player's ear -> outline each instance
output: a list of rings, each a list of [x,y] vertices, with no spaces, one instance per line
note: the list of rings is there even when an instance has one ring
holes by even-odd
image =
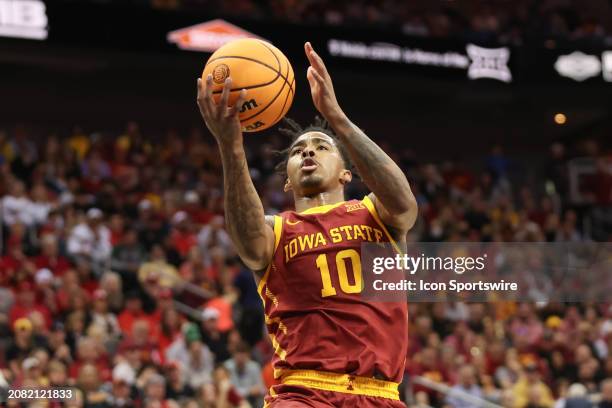
[[[350,170],[344,169],[343,169],[340,174],[340,183],[343,185],[345,185],[351,182],[352,180],[352,174]]]
[[[292,190],[292,186],[290,181],[288,177],[287,178],[284,187],[284,192],[288,192]]]

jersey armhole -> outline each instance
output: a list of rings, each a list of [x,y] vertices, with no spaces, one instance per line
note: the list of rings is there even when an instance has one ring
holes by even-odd
[[[395,250],[398,254],[403,255],[403,251],[400,248],[398,244],[393,237],[392,237],[384,223],[382,222],[373,202],[367,194],[363,199],[362,202],[368,210],[376,222],[381,228],[385,234],[391,244]]]
[[[275,237],[275,241],[273,254],[277,252],[276,251],[280,242],[281,237],[282,233],[282,229],[283,221],[282,217],[278,215],[274,215],[274,226],[273,228]]]
[[[265,271],[264,275],[259,281],[257,289],[261,296],[263,288],[266,283],[269,276],[277,249],[279,245],[282,234],[283,218],[278,215],[274,215],[274,224],[273,228],[275,239],[274,247],[272,257],[268,266]]]

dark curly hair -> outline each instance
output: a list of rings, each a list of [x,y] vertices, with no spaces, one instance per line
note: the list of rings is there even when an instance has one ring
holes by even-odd
[[[313,123],[304,128],[294,120],[286,117],[281,122],[287,127],[281,127],[277,130],[283,135],[289,137],[291,141],[290,145],[286,149],[275,152],[283,159],[274,167],[277,172],[287,178],[286,170],[290,151],[293,144],[299,137],[305,133],[314,131],[324,133],[333,139],[343,160],[346,169],[350,170],[354,176],[358,176],[343,144],[337,137],[326,120],[317,115]]]

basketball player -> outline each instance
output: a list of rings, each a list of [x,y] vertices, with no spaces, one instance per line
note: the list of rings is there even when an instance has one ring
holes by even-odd
[[[293,125],[297,137],[287,150],[285,191],[291,191],[295,201],[295,210],[267,217],[249,174],[238,114],[247,94],[243,89],[235,105],[228,107],[231,78],[227,79],[218,105],[212,98],[212,78],[208,77],[204,83],[198,79],[198,105],[207,126],[217,140],[223,164],[225,210],[227,229],[243,262],[255,272],[259,291],[265,305],[265,321],[275,350],[274,373],[280,384],[272,387],[266,401],[267,407],[402,407],[398,394],[398,384],[402,379],[407,348],[407,302],[388,303],[364,301],[360,296],[362,285],[360,250],[362,242],[401,242],[416,220],[417,206],[406,177],[392,159],[347,118],[337,102],[330,76],[322,60],[310,44],[306,42],[305,51],[310,64],[307,73],[314,105],[331,127],[303,131]],[[360,200],[344,201],[344,187],[352,180],[351,161],[372,193]]]

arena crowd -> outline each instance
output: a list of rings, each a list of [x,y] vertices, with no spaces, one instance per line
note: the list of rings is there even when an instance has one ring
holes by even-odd
[[[95,3],[141,6],[164,10],[185,10],[206,12],[213,9],[221,17],[321,26],[367,27],[398,32],[413,36],[461,39],[480,42],[498,42],[504,44],[517,45],[538,43],[551,47],[577,41],[589,44],[612,44],[612,4],[605,0],[516,0],[512,1],[468,0],[457,1],[441,0],[416,0],[410,1],[392,0],[167,0],[95,0]]]
[[[221,162],[212,138],[196,128],[189,135],[170,130],[164,140],[152,142],[133,121],[120,134],[103,135],[76,127],[69,135],[47,135],[37,144],[25,126],[0,131],[0,218],[2,225],[0,268],[0,388],[33,386],[76,387],[78,397],[62,405],[51,401],[42,407],[260,407],[273,378],[270,360],[274,351],[265,333],[262,305],[252,275],[239,261],[224,227]],[[476,406],[461,397],[466,394],[511,408],[586,407],[612,407],[612,304],[603,303],[453,303],[410,303],[410,348],[406,360],[406,380],[401,392],[410,407],[444,406],[459,408]],[[476,165],[455,161],[441,163],[421,162],[413,151],[386,148],[407,174],[420,206],[419,220],[407,239],[414,241],[504,241],[559,242],[609,241],[612,236],[610,156],[592,140],[571,147],[556,142],[544,153],[543,171],[527,186],[512,180],[518,163],[499,146],[492,146],[490,155]],[[292,197],[282,191],[283,177],[275,172],[277,153],[288,142],[278,135],[247,147],[251,172],[268,214],[292,208]],[[589,158],[598,165],[583,191],[587,204],[572,205],[568,161],[577,156]],[[357,180],[348,191],[349,198],[361,198],[367,192]],[[429,381],[447,388],[447,393],[431,387]]]

